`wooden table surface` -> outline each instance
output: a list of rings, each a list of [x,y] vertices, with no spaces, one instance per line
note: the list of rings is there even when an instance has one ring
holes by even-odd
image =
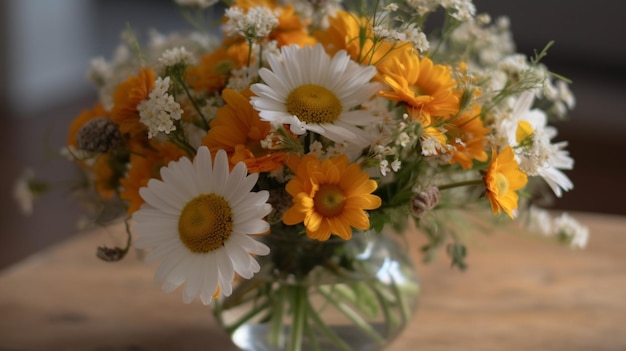
[[[423,292],[418,311],[407,329],[387,350],[393,351],[418,350],[568,350],[626,350],[626,218],[602,215],[576,214],[577,219],[591,228],[591,238],[587,250],[574,251],[534,236],[507,233],[506,228],[486,236],[473,237],[468,259],[469,268],[465,273],[450,269],[444,257],[428,265],[418,264]],[[145,264],[132,255],[119,263],[104,263],[93,255],[98,245],[113,245],[122,240],[118,227],[81,234],[0,272],[0,350],[84,350],[107,351],[174,350],[236,350],[225,333],[217,328],[209,309],[198,302],[190,305],[183,304],[180,291],[165,295],[152,281],[155,266]],[[419,261],[418,244],[411,250]]]

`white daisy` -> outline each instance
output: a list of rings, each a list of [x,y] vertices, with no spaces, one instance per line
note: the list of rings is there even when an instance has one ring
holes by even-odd
[[[552,138],[556,137],[556,128],[547,125],[547,117],[543,111],[531,108],[534,97],[532,92],[524,92],[513,105],[512,115],[510,119],[502,121],[499,126],[500,132],[506,139],[510,145],[514,146],[516,157],[522,171],[530,176],[539,176],[543,178],[553,191],[557,197],[562,197],[562,191],[567,191],[573,189],[573,183],[562,170],[572,170],[574,161],[565,149],[567,142],[552,143]]]
[[[264,83],[253,84],[251,89],[257,96],[251,98],[251,102],[258,111],[261,118],[276,125],[289,124],[294,133],[303,134],[308,130],[319,134],[338,143],[345,142],[362,146],[369,145],[369,136],[359,127],[368,125],[379,120],[370,111],[352,109],[370,99],[380,88],[380,84],[369,82],[376,73],[375,66],[362,66],[351,60],[345,51],[340,51],[331,58],[319,44],[313,47],[308,46],[303,48],[294,45],[282,47],[280,57],[269,56],[268,60],[271,70],[263,68],[258,72]]]
[[[247,175],[247,167],[239,162],[229,173],[229,164],[225,151],[219,150],[213,163],[208,148],[200,147],[193,163],[187,158],[183,158],[161,169],[162,180],[151,179],[146,187],[140,189],[140,194],[146,203],[133,216],[134,230],[139,236],[134,243],[137,248],[153,249],[146,256],[147,262],[162,261],[155,275],[155,280],[161,283],[164,291],[171,292],[184,283],[183,301],[188,304],[198,295],[204,304],[210,304],[216,290],[226,296],[232,294],[232,282],[235,273],[244,278],[251,278],[261,267],[251,255],[265,255],[270,252],[267,246],[251,238],[248,234],[260,234],[269,230],[269,225],[263,218],[271,212],[271,205],[266,203],[270,194],[266,191],[250,192],[258,179],[258,174]]]

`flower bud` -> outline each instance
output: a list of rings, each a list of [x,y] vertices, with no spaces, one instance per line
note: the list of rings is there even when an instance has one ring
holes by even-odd
[[[124,258],[127,251],[119,247],[110,248],[108,247],[98,247],[97,249],[96,256],[102,260],[108,262],[115,262],[119,261]]]
[[[416,194],[413,198],[411,202],[411,208],[413,213],[416,217],[420,217],[426,212],[432,209],[439,203],[440,197],[440,193],[438,187],[432,186]]]

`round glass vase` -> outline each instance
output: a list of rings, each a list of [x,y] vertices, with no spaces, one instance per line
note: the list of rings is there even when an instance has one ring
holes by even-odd
[[[381,350],[403,330],[415,312],[420,291],[415,269],[407,250],[390,235],[370,231],[354,232],[351,241],[334,237],[326,241],[311,240],[304,235],[289,233],[273,233],[263,238],[271,251],[269,255],[257,258],[262,270],[249,280],[240,280],[230,296],[216,301],[213,310],[218,322],[230,335],[234,344],[242,350],[252,351],[289,350],[344,350]]]

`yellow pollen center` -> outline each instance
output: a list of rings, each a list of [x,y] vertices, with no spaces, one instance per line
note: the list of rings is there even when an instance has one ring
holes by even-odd
[[[307,123],[331,123],[338,119],[342,111],[342,106],[340,101],[334,93],[324,87],[312,84],[305,84],[291,91],[286,100],[286,108],[289,113],[296,116],[300,120]]]
[[[195,253],[207,253],[222,247],[231,234],[233,225],[232,212],[229,203],[221,196],[214,194],[203,194],[193,199],[187,203],[183,209],[179,219],[178,226],[179,236],[184,245],[191,251]]]
[[[322,184],[319,188],[314,197],[314,204],[315,210],[325,217],[332,217],[341,213],[345,206],[345,196],[339,185],[329,184]]]
[[[523,142],[527,139],[533,135],[533,131],[532,127],[530,123],[526,121],[520,121],[519,120],[518,125],[516,132],[516,142],[519,144]]]
[[[503,173],[497,172],[495,175],[495,183],[498,193],[498,195],[502,195],[504,194],[508,191],[509,187],[509,182],[505,175]]]

